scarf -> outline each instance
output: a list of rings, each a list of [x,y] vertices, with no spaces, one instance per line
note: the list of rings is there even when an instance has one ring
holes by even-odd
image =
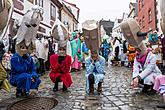
[[[141,56],[141,52],[138,52],[136,55],[136,59],[142,66],[143,67],[144,66],[148,53],[152,50],[148,49],[146,54],[142,55]]]

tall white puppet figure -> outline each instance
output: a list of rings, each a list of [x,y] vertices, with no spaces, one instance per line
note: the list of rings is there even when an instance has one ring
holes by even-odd
[[[41,7],[37,6],[33,6],[33,8],[32,9],[27,11],[24,16],[22,20],[21,26],[20,26],[16,35],[16,50],[18,51],[20,50],[20,46],[23,46],[21,45],[28,47],[28,52],[31,52],[32,50],[32,46],[35,46],[32,44],[35,44],[35,38],[37,34],[37,31],[39,27],[40,22],[42,19],[43,9]]]
[[[38,87],[41,81],[38,76],[36,72],[36,68],[35,68],[33,60],[31,56],[29,55],[34,49],[34,40],[37,34],[37,31],[39,27],[40,22],[42,18],[42,13],[43,13],[41,8],[37,6],[36,6],[31,9],[33,10],[28,11],[25,14],[22,20],[21,26],[20,27],[16,35],[16,53],[12,56],[11,61],[11,65],[10,80],[10,84],[16,87],[16,97],[28,96],[30,91],[30,89],[38,89]]]
[[[148,32],[144,33],[140,31],[140,28],[136,20],[131,18],[127,20],[122,22],[120,26],[126,40],[135,47],[136,47],[137,51],[136,58],[135,56],[133,68],[132,80],[131,85],[134,87],[138,87],[140,84],[144,86],[142,90],[142,92],[149,94],[154,94],[155,92],[155,90],[153,90],[153,86],[155,81],[155,78],[159,75],[161,75],[161,71],[158,68],[156,64],[156,56],[148,49],[143,41]],[[149,31],[151,31],[150,29]]]
[[[6,47],[3,44],[2,40],[5,36],[9,23],[10,20],[12,15],[13,9],[13,4],[12,0],[0,0],[0,82],[1,86],[0,84],[0,90],[1,88],[7,90],[5,91],[9,91],[10,90],[10,86],[9,83],[7,79],[7,74],[1,63],[3,56],[5,52],[4,48]]]

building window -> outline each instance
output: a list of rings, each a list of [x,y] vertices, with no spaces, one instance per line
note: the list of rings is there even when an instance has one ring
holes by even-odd
[[[141,0],[139,0],[139,12],[141,9]]]
[[[36,5],[43,7],[43,0],[36,0]]]
[[[141,3],[143,8],[144,4],[144,0],[140,1],[143,3]]]
[[[142,20],[142,27],[145,27],[145,19],[143,15]]]
[[[27,0],[33,4],[34,0]]]
[[[141,20],[139,20],[139,25],[141,28],[142,25]]]
[[[56,18],[56,8],[52,3],[50,9],[51,14],[50,12],[51,18],[51,20],[54,20],[55,22]]]
[[[151,22],[152,20],[152,14],[151,9],[149,9],[148,14],[148,21]]]
[[[75,26],[73,22],[73,30],[75,30],[74,27]]]

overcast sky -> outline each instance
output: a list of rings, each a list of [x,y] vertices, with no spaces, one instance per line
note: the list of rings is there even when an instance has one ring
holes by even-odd
[[[117,18],[122,18],[122,16],[123,12],[124,12],[128,13],[129,11],[129,4],[130,2],[134,2],[137,0],[66,0],[66,1],[76,4],[80,9],[80,17],[79,19],[80,23],[84,22],[86,20],[90,19],[101,20],[102,18],[106,20],[110,19],[110,20],[114,21]]]

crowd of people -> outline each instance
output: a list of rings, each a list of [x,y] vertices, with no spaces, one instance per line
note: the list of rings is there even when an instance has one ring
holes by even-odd
[[[58,43],[51,37],[37,35],[36,40],[36,45],[33,53],[28,53],[28,48],[23,46],[20,47],[21,51],[17,52],[15,48],[15,39],[13,39],[9,33],[9,40],[7,45],[1,42],[1,59],[0,72],[2,73],[6,73],[5,70],[9,73],[7,74],[2,74],[3,78],[0,81],[5,82],[9,78],[10,85],[16,87],[16,97],[28,96],[30,92],[30,89],[38,89],[40,82],[41,84],[40,76],[46,74],[46,71],[50,71],[49,75],[51,80],[54,84],[53,92],[58,91],[58,83],[63,81],[63,91],[67,91],[70,86],[73,82],[70,72],[79,71],[84,67],[86,70],[86,92],[90,94],[94,94],[94,85],[96,85],[98,94],[100,94],[102,90],[102,85],[105,73],[105,69],[106,64],[110,65],[131,67],[133,71],[133,75],[131,84],[134,88],[140,85],[143,85],[143,89],[142,92],[149,94],[155,94],[157,90],[162,92],[164,98],[164,86],[162,86],[162,82],[164,84],[165,77],[162,74],[160,70],[157,66],[161,62],[157,55],[161,52],[162,58],[162,67],[164,70],[165,50],[165,38],[163,35],[159,36],[155,35],[156,32],[149,35],[149,42],[146,43],[147,49],[147,54],[142,54],[143,49],[136,48],[125,40],[121,40],[116,37],[109,40],[103,39],[99,49],[94,51],[90,51],[87,47],[82,34],[75,30],[68,38],[67,42],[62,42]],[[154,45],[157,45],[157,48],[153,49]],[[6,90],[9,91],[9,84]],[[154,37],[150,37],[153,35],[154,33]],[[158,47],[162,47],[160,52],[160,48]],[[157,36],[156,39],[153,38]]]

